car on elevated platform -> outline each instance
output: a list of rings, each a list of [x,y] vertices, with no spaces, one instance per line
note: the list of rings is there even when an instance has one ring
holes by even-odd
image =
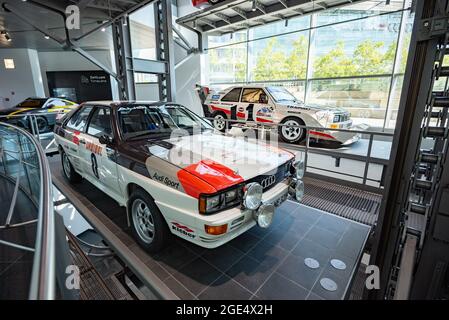
[[[300,126],[313,127],[309,131],[310,139],[317,142],[332,143],[340,145],[349,145],[361,139],[361,133],[350,132],[350,129],[367,130],[368,125],[353,126],[349,111],[339,108],[323,107],[315,105],[307,105],[296,99],[286,88],[279,86],[246,85],[244,86],[233,86],[225,90],[217,92],[211,91],[206,87],[198,87],[200,98],[202,97],[203,109],[205,116],[211,119],[215,128],[223,132],[230,128],[233,121],[239,122],[235,125],[242,127],[242,123],[254,123],[266,127],[278,126],[278,134],[285,143],[300,143],[306,139],[306,129]],[[336,131],[342,129],[347,131]]]
[[[207,248],[214,248],[224,244],[258,224],[261,228],[269,228],[276,208],[289,197],[301,200],[304,190],[302,179],[304,172],[304,163],[296,160],[292,153],[264,143],[227,136],[215,130],[210,123],[181,105],[169,103],[123,102],[89,102],[81,105],[77,110],[63,118],[55,128],[55,137],[61,156],[64,175],[71,182],[77,182],[84,178],[127,208],[128,224],[140,245],[149,251],[157,251],[164,247],[170,235],[174,234],[186,240]]]

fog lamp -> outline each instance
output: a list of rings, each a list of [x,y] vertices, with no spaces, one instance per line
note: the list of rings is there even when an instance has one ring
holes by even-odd
[[[259,209],[255,212],[254,213],[254,217],[259,227],[263,228],[267,228],[271,225],[275,209],[275,206],[272,204],[262,204]]]
[[[260,206],[262,199],[263,190],[262,186],[258,183],[250,183],[245,186],[244,190],[244,194],[243,203],[246,209],[255,210]]]

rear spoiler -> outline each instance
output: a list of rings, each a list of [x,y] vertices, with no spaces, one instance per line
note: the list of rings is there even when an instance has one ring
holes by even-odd
[[[204,105],[207,98],[211,91],[209,87],[196,84],[195,90],[197,91],[202,105]]]

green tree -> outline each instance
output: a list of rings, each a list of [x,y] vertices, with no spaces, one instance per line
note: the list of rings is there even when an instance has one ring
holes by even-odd
[[[395,50],[392,46],[385,52],[387,53],[382,53],[382,49],[384,46],[384,42],[374,42],[370,40],[365,40],[358,45],[354,51],[352,61],[355,67],[355,75],[366,75],[383,74],[391,71],[393,63]]]
[[[277,38],[271,38],[263,50],[259,54],[256,61],[256,65],[254,71],[254,78],[256,81],[273,80],[277,80],[286,79],[287,73],[286,55],[282,51],[278,50],[279,46],[279,42]]]
[[[355,73],[356,69],[355,65],[353,64],[352,59],[348,57],[344,51],[344,44],[342,40],[336,43],[336,47],[331,50],[326,54],[316,58],[313,65],[314,69],[314,77],[324,78],[333,77],[341,77],[350,75]]]
[[[307,65],[308,45],[308,41],[305,36],[302,35],[292,43],[292,50],[288,57],[286,62],[287,68],[287,74],[285,79],[306,79]]]

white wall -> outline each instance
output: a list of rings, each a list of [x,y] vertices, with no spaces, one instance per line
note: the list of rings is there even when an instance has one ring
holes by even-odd
[[[159,91],[158,84],[148,83],[140,83],[135,85],[136,96],[136,100],[145,101],[158,101],[159,99]]]
[[[0,49],[0,108],[6,108],[14,106],[26,98],[31,96],[40,97],[44,96],[43,83],[36,51],[29,49]],[[15,69],[6,69],[4,63],[4,59],[14,59]]]

